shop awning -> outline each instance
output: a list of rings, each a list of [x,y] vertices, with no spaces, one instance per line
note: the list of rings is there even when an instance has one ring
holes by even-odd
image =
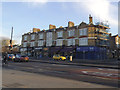
[[[75,48],[76,47],[65,47],[61,50],[59,51],[61,52],[74,52]]]
[[[33,50],[37,51],[41,51],[42,49],[42,47],[38,47]]]
[[[61,47],[51,47],[50,52],[52,53],[56,53],[61,50]]]

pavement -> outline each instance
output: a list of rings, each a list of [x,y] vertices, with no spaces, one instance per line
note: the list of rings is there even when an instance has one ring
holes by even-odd
[[[119,64],[120,62],[116,60],[110,60],[104,61],[102,60],[103,61],[95,60],[97,61],[93,60],[75,60],[80,62],[74,62],[74,59],[72,62],[68,60],[64,61],[56,60],[51,59],[53,58],[46,58],[36,59],[32,58],[31,57],[30,62],[37,62],[46,63],[59,64],[70,65],[83,66],[95,67],[106,68],[119,69],[120,69]],[[107,65],[106,63],[107,61]]]
[[[3,68],[3,70],[2,77],[3,75],[2,82],[2,88],[113,88],[115,87],[103,85],[92,83],[85,82],[81,81],[72,80],[58,77],[49,76],[40,74],[32,73],[21,71],[9,69]]]

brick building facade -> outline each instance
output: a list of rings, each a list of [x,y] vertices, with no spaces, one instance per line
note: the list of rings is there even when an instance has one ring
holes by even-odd
[[[89,23],[82,22],[78,25],[75,26],[73,22],[69,21],[67,27],[63,27],[61,26],[58,28],[57,29],[55,25],[49,25],[49,30],[44,30],[40,31],[40,29],[34,28],[33,27],[33,32],[25,33],[27,34],[22,35],[22,47],[21,52],[22,54],[26,54],[30,56],[47,56],[51,57],[55,54],[58,54],[56,53],[66,56],[64,55],[68,55],[72,54],[75,58],[86,59],[94,59],[98,58],[99,60],[99,57],[103,57],[102,55],[106,55],[107,49],[109,49],[110,43],[110,33],[108,33],[109,29],[110,29],[109,26],[102,23],[99,23],[93,24],[93,21],[91,16],[89,16]],[[91,55],[95,56],[96,52],[100,52],[96,55],[98,57],[90,57]],[[107,57],[105,56],[104,56],[105,59]],[[102,52],[103,54],[100,53]],[[88,58],[85,58],[86,57]]]

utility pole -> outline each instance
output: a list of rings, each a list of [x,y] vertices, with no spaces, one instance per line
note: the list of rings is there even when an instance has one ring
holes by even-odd
[[[11,35],[10,46],[11,54],[12,52],[12,40],[13,32],[13,28],[12,26]]]

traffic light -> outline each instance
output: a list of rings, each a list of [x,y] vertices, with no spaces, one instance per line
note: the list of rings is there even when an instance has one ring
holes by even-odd
[[[14,46],[10,45],[11,48]]]

